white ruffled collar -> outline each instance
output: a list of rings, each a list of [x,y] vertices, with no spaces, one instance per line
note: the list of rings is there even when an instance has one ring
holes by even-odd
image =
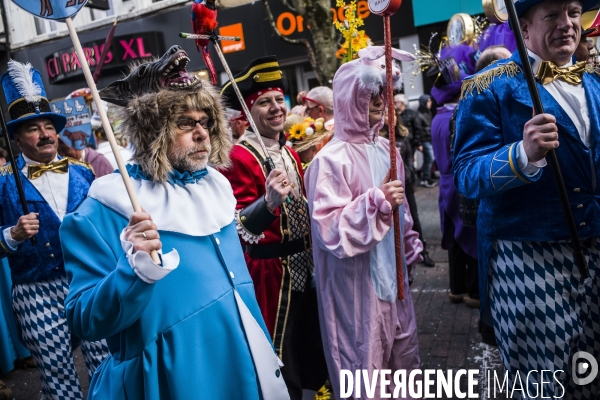
[[[149,214],[160,230],[180,233],[195,236],[205,236],[218,232],[234,220],[236,201],[229,181],[220,173],[211,167],[207,167],[209,171],[207,175],[195,184],[190,184],[183,186],[157,183],[146,180],[131,179],[134,190],[143,209]],[[113,173],[102,177],[94,181],[87,196],[94,198],[107,207],[128,218],[134,212],[121,177],[119,173]]]

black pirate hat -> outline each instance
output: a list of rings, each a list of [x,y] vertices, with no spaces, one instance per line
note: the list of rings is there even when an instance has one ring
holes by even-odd
[[[254,60],[241,72],[233,77],[244,99],[246,99],[262,91],[266,92],[278,88],[285,93],[288,88],[287,80],[284,78],[278,62],[276,56],[267,56]],[[229,81],[222,86],[221,95],[229,107],[236,110],[242,111],[242,106],[238,98],[230,81]]]

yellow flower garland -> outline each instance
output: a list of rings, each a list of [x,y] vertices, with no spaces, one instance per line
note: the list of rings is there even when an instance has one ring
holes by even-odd
[[[336,54],[336,58],[343,58],[343,63],[350,61],[354,59],[358,58],[358,51],[370,45],[371,43],[370,38],[366,35],[364,30],[358,30],[358,27],[365,25],[363,19],[356,15],[357,7],[357,0],[351,0],[349,4],[346,4],[345,0],[336,0],[336,6],[345,8],[344,14],[345,20],[341,23],[338,19],[333,22],[335,27],[339,30],[342,35],[344,40]]]

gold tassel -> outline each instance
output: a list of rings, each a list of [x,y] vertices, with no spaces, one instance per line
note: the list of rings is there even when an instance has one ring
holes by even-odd
[[[496,78],[505,74],[509,77],[514,77],[520,72],[520,68],[516,63],[511,61],[507,64],[501,65],[482,73],[476,75],[472,78],[465,80],[462,85],[460,98],[462,99],[472,94],[476,88],[478,94],[487,89]]]

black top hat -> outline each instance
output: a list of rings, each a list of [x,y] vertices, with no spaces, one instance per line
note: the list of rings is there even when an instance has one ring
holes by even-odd
[[[284,78],[278,62],[276,56],[267,56],[253,60],[242,72],[233,77],[244,99],[251,95],[263,90],[267,91],[273,88],[279,88],[286,92],[288,88],[287,80]],[[221,95],[229,107],[240,111],[243,109],[230,80],[222,86]]]
[[[11,121],[6,123],[9,136],[12,139],[17,128],[21,123],[38,118],[47,118],[52,121],[57,132],[60,132],[65,127],[67,120],[65,116],[52,112],[39,71],[32,67],[29,63],[23,64],[13,60],[9,60],[8,65],[8,70],[0,78],[1,83],[7,103]]]

